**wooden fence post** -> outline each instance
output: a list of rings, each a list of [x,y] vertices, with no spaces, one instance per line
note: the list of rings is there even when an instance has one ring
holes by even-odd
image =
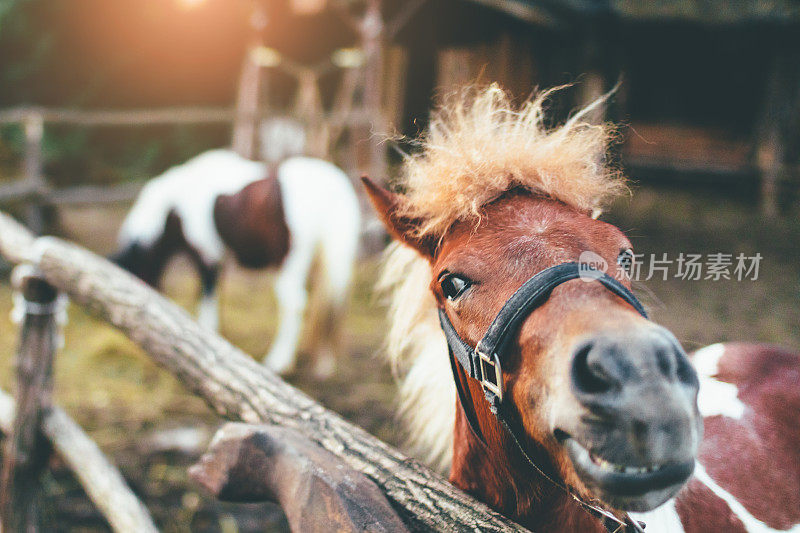
[[[387,147],[384,137],[387,133],[383,110],[382,82],[384,57],[384,30],[385,26],[381,12],[381,0],[369,0],[360,26],[362,46],[365,55],[363,104],[372,121],[371,128],[366,131],[369,150],[369,161],[368,172],[372,179],[382,182],[387,179]]]
[[[43,169],[43,164],[42,144],[44,132],[44,120],[41,113],[33,111],[26,114],[23,124],[25,139],[25,149],[22,173],[30,188],[36,191],[36,200],[27,207],[26,222],[33,232],[41,234],[46,230],[48,220],[47,207],[41,203],[40,193],[44,192],[46,185]]]
[[[789,133],[791,129],[791,121],[797,108],[797,54],[790,51],[788,46],[784,47],[779,44],[773,52],[772,62],[766,84],[761,113],[756,131],[755,164],[761,178],[760,197],[762,214],[769,218],[776,218],[779,214],[779,202],[781,195],[783,182],[787,170],[786,159],[789,149]]]
[[[251,40],[244,59],[238,87],[235,115],[232,132],[232,149],[241,156],[250,159],[258,158],[257,145],[259,119],[258,114],[261,98],[263,69],[255,60],[253,52],[263,45],[263,33],[267,24],[267,14],[266,7],[261,1],[253,2],[253,10],[250,21]]]
[[[39,530],[42,494],[41,478],[52,449],[40,429],[44,414],[52,405],[52,369],[57,340],[56,308],[58,301],[58,293],[33,267],[25,265],[15,268],[13,275],[17,290],[21,291],[24,304],[19,347],[16,355],[17,377],[16,403],[17,409],[12,429],[5,443],[0,481],[0,521],[7,532],[34,532]]]

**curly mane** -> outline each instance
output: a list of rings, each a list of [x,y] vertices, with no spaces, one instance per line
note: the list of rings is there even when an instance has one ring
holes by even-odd
[[[421,149],[417,154],[406,157],[400,183],[406,194],[402,214],[425,221],[418,229],[419,234],[440,236],[456,221],[479,220],[481,207],[512,188],[519,187],[544,194],[588,213],[598,209],[626,189],[621,173],[607,164],[605,155],[615,130],[608,124],[593,125],[581,120],[590,112],[605,102],[605,96],[588,105],[559,127],[547,128],[545,121],[545,103],[559,87],[540,92],[517,108],[513,106],[510,97],[498,86],[494,84],[484,89],[470,88],[448,98],[433,114],[429,130],[417,142]]]
[[[421,151],[406,158],[399,186],[405,192],[400,214],[420,219],[419,236],[430,235],[441,237],[454,222],[466,220],[480,221],[482,206],[513,188],[521,187],[554,198],[585,212],[593,211],[627,189],[620,173],[607,164],[605,154],[614,130],[608,125],[594,125],[581,121],[586,114],[604,103],[605,96],[589,105],[559,127],[546,128],[544,104],[557,88],[542,92],[515,109],[506,93],[495,84],[483,90],[470,89],[445,101],[432,118],[430,130],[418,141]],[[409,248],[396,244],[388,248],[378,289],[390,298],[387,356],[397,374],[401,376],[400,413],[405,422],[412,452],[442,470],[449,468],[452,454],[452,430],[455,418],[455,387],[451,376],[446,343],[438,322],[435,301],[429,290],[430,272],[427,261]]]

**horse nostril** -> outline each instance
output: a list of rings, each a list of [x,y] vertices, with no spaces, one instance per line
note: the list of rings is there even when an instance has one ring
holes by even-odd
[[[667,343],[666,348],[658,349],[657,352],[659,367],[663,375],[671,379],[676,379],[680,383],[691,386],[698,386],[698,380],[697,375],[686,354],[676,339],[668,332],[664,332]]]
[[[578,393],[594,395],[610,391],[617,385],[618,380],[614,378],[607,366],[608,350],[599,346],[594,342],[588,342],[577,349],[573,357],[571,377],[573,386]]]
[[[656,347],[655,354],[657,365],[662,375],[666,377],[671,378],[675,375],[677,370],[676,368],[678,355],[672,347],[666,346],[668,347]]]
[[[681,350],[677,356],[677,378],[681,383],[695,387],[699,387],[699,381],[697,373],[691,364],[687,355]]]

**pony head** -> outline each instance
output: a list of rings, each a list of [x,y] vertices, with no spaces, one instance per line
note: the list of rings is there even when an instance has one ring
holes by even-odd
[[[628,302],[598,284],[575,279],[556,286],[547,299],[527,316],[506,344],[502,378],[504,401],[521,429],[518,446],[492,413],[480,384],[455,364],[454,377],[466,393],[463,403],[456,402],[453,387],[440,384],[452,380],[444,335],[432,321],[442,309],[460,338],[474,348],[506,301],[532,276],[550,267],[588,256],[627,286],[632,245],[619,229],[592,216],[607,202],[626,189],[623,178],[604,161],[611,132],[607,126],[585,124],[580,118],[599,102],[580,112],[558,128],[545,127],[543,106],[552,91],[542,93],[515,110],[502,90],[494,86],[478,91],[470,91],[445,104],[432,118],[430,130],[420,141],[420,153],[407,157],[401,182],[402,194],[389,192],[364,179],[370,199],[387,229],[403,245],[392,253],[383,285],[395,288],[390,343],[394,362],[408,375],[402,389],[408,401],[406,411],[435,458],[447,456],[445,448],[452,445],[451,480],[513,516],[525,515],[537,497],[551,489],[546,478],[587,500],[600,501],[613,510],[650,510],[676,494],[691,474],[703,427],[697,408],[698,379],[684,352],[671,332],[642,317]],[[473,419],[486,446],[478,445],[466,421]],[[449,427],[429,428],[431,421],[449,420]],[[443,441],[441,433],[455,435],[455,440]],[[541,472],[531,470],[526,454]]]

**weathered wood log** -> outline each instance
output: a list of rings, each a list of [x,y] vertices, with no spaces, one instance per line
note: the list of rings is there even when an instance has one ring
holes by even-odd
[[[55,318],[57,293],[30,265],[16,267],[12,276],[15,280],[15,289],[21,291],[24,299],[24,314],[15,362],[17,367],[16,414],[4,445],[2,467],[0,474],[0,521],[8,531],[29,532],[39,531],[41,517],[42,477],[46,469],[51,451],[49,444],[40,431],[44,411],[50,408],[52,399],[52,369],[57,340],[57,327]]]
[[[124,479],[114,465],[110,463],[99,448],[63,410],[54,406],[44,416],[42,430],[54,449],[64,460],[74,473],[89,497],[95,504],[114,530],[121,533],[158,532],[149,513],[127,485]],[[0,389],[0,431],[10,433],[15,415],[15,402],[11,396]]]
[[[291,430],[275,426],[229,423],[218,431],[209,450],[190,471],[190,475],[220,500],[236,502],[276,501],[282,507],[293,531],[326,533],[330,531],[347,532],[402,532],[408,530],[378,487],[365,476],[348,467],[338,458]]]
[[[35,237],[21,224],[12,218],[0,212],[0,255],[10,262],[17,264],[29,261],[29,257],[33,252],[33,248]]]
[[[16,250],[15,257],[27,257],[36,264],[49,282],[123,331],[159,364],[177,376],[186,387],[203,398],[223,417],[253,423],[267,423],[289,428],[337,456],[352,468],[368,476],[381,488],[405,521],[416,527],[439,530],[478,531],[519,531],[523,529],[457,489],[421,463],[406,456],[330,411],[288,384],[220,337],[203,329],[183,310],[135,278],[101,258],[79,247],[51,237],[42,237],[34,242],[31,250]],[[20,228],[0,212],[0,252],[24,241],[24,235],[19,235]]]
[[[44,420],[43,431],[53,444],[54,448],[70,467],[89,497],[114,530],[121,533],[158,532],[147,509],[130,489],[118,469],[109,461],[98,447],[66,413],[60,409],[54,409]]]

